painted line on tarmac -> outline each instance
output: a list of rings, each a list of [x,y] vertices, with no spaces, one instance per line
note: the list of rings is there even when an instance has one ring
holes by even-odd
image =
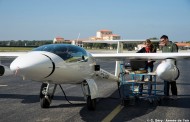
[[[4,87],[9,85],[0,85],[0,87]]]
[[[125,106],[119,105],[118,105],[115,109],[102,120],[102,122],[110,122],[124,107]]]

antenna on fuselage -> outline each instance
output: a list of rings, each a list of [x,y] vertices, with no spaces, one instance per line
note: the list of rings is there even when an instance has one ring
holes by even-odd
[[[72,41],[72,43],[70,44],[80,46],[78,42],[80,35],[80,34],[79,32],[77,39]]]
[[[79,43],[80,33],[79,33],[76,41],[76,45],[80,47],[83,47],[83,44],[81,43]]]
[[[78,44],[78,40],[80,36],[80,34],[79,32],[77,39],[77,46]]]

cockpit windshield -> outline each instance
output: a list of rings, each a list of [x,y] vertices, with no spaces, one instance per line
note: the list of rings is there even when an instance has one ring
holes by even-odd
[[[76,46],[68,44],[51,44],[47,45],[44,45],[34,49],[33,51],[45,51],[53,53],[61,57],[64,61],[69,62],[85,61],[87,61],[87,54],[85,50],[83,48]]]

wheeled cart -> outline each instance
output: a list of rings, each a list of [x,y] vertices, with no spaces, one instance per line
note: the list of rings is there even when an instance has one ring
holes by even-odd
[[[143,99],[147,100],[151,103],[156,102],[160,103],[161,101],[160,95],[158,93],[164,92],[162,91],[164,90],[159,90],[157,89],[157,85],[158,85],[156,81],[156,73],[152,72],[153,73],[143,73],[139,71],[132,71],[132,70],[127,73],[126,72],[124,67],[123,64],[120,64],[121,71],[120,74],[120,86],[122,101],[123,105],[132,104],[132,105],[134,104],[136,99]],[[143,80],[142,82],[142,77],[144,77],[143,79],[147,78],[152,77],[152,81],[147,80]],[[128,74],[129,78],[126,77]],[[139,87],[141,87],[141,91],[140,89]]]

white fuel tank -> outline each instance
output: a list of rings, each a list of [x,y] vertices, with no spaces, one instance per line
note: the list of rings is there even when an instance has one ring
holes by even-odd
[[[159,78],[166,81],[174,81],[178,79],[179,75],[179,71],[175,64],[175,61],[172,59],[168,59],[164,61],[160,64],[158,66],[156,70],[156,72]]]

